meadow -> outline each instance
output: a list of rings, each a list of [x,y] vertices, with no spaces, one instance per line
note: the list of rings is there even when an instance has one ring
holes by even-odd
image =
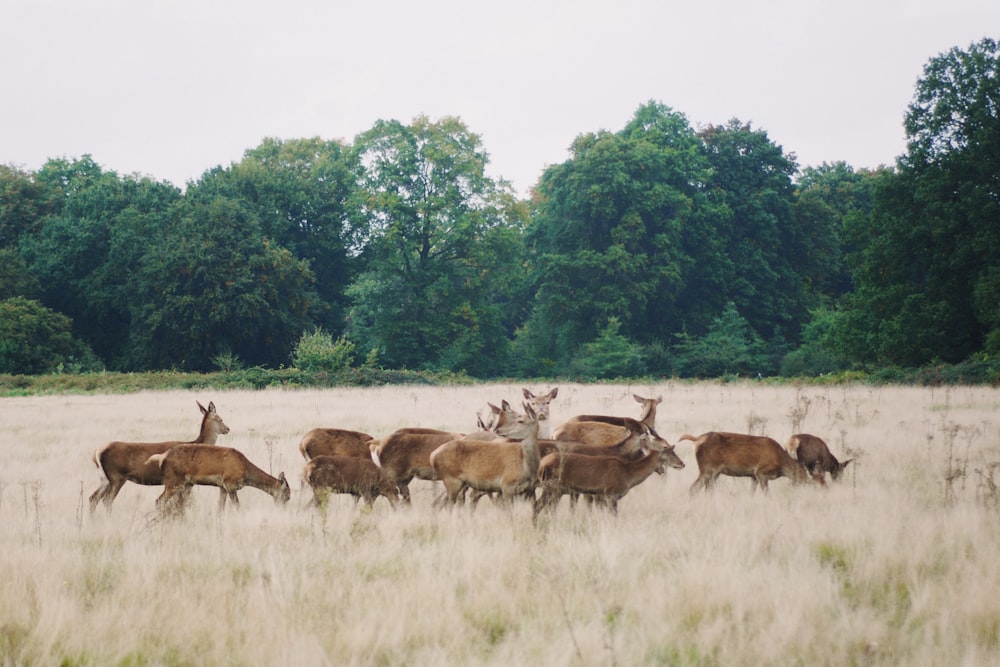
[[[854,458],[841,480],[822,490],[774,480],[768,493],[750,493],[750,480],[722,478],[711,493],[688,494],[698,470],[689,441],[676,446],[687,468],[648,479],[621,500],[618,516],[563,502],[535,526],[528,504],[431,509],[440,485],[414,480],[412,506],[394,510],[381,498],[369,510],[345,496],[333,497],[326,517],[307,505],[312,491],[302,487],[298,440],[316,426],[350,428],[381,436],[406,425],[474,431],[477,412],[504,399],[520,407],[522,384],[303,390],[141,392],[123,395],[53,395],[0,398],[0,665],[202,665],[569,665],[1000,665],[1000,390],[987,387],[776,386],[763,383],[665,383],[649,385],[561,385],[551,410],[554,425],[580,412],[638,416],[633,394],[662,397],[656,429],[673,444],[681,434],[720,430],[768,434],[784,444],[795,431],[820,435],[839,459]],[[101,483],[91,452],[109,440],[157,441],[195,438],[201,420],[196,402],[214,401],[230,430],[217,444],[238,448],[262,469],[289,476],[293,499],[283,508],[255,488],[240,491],[241,508],[217,514],[217,489],[197,487],[186,517],[164,521],[154,508],[160,487],[124,486],[111,512],[89,512],[87,498]]]

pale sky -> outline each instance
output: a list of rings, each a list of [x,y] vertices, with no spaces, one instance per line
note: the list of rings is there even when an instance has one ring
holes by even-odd
[[[170,181],[181,187],[214,166],[228,166],[267,137],[352,140],[380,119],[458,116],[481,138],[495,176],[503,176],[525,195],[547,166],[565,161],[572,141],[580,133],[622,129],[640,104],[654,99],[684,114],[695,128],[736,118],[762,130],[804,167],[842,160],[858,169],[889,165],[906,150],[902,119],[927,60],[956,46],[963,49],[985,37],[1000,38],[1000,3],[995,0],[701,0],[685,2],[670,0],[508,0],[492,3],[450,0],[0,0],[0,44],[4,57],[0,95],[0,163],[36,170],[49,158],[91,156],[105,169]]]

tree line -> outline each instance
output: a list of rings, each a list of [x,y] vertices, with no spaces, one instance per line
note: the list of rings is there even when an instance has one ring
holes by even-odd
[[[36,171],[0,165],[0,372],[28,374],[94,370],[211,370],[224,362],[278,369],[314,353],[317,338],[328,341],[343,364],[364,362],[387,368],[461,372],[476,377],[564,375],[591,378],[650,375],[815,374],[849,369],[959,362],[1000,353],[1000,51],[995,40],[987,39],[930,58],[904,116],[908,149],[893,165],[870,170],[839,163],[803,167],[761,129],[739,120],[695,128],[683,113],[654,100],[640,105],[622,129],[579,134],[566,161],[545,168],[527,200],[518,197],[507,182],[487,176],[488,155],[479,137],[457,117],[379,121],[351,141],[267,138],[230,166],[212,168],[183,190],[167,182],[105,170],[90,157],[51,159]]]

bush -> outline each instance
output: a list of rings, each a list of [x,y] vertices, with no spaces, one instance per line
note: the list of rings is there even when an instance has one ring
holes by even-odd
[[[77,373],[102,369],[102,365],[88,346],[72,337],[70,318],[47,308],[37,301],[21,297],[16,297],[0,302],[0,373],[17,374],[37,374],[57,372]]]
[[[719,317],[715,318],[702,338],[695,338],[685,334],[679,335],[680,341],[674,348],[679,375],[686,377],[721,377],[735,375],[753,376],[769,368],[767,347],[745,319],[739,313],[734,304],[730,302]]]
[[[300,339],[293,353],[293,364],[295,368],[308,372],[319,372],[336,373],[350,368],[354,360],[354,344],[344,337],[339,338],[335,341],[332,336],[321,328],[317,328],[311,332],[304,333]]]
[[[645,372],[645,364],[643,360],[642,348],[619,333],[620,323],[616,317],[610,317],[607,325],[599,334],[598,338],[594,341],[583,345],[570,364],[569,370],[573,375],[587,379],[609,379],[642,376]]]

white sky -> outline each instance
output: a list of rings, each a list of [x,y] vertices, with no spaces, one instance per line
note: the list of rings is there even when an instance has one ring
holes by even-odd
[[[417,114],[460,116],[490,154],[492,174],[510,179],[524,195],[548,165],[565,161],[569,144],[582,132],[622,129],[640,104],[653,99],[685,114],[694,127],[737,119],[763,130],[805,167],[842,160],[857,168],[891,164],[905,149],[902,120],[926,61],[953,47],[965,48],[985,37],[1000,37],[1000,3],[995,0],[613,0],[507,0],[491,3],[447,0],[0,0],[0,163],[36,170],[49,158],[91,155],[99,164],[122,175],[137,173],[182,185],[217,165],[228,166],[266,137],[352,139],[382,118],[410,122]]]

